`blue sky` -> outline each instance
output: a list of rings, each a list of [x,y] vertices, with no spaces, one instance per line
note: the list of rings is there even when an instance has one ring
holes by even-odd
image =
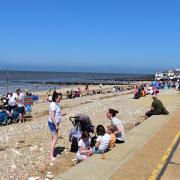
[[[0,0],[0,69],[7,68],[11,69],[30,70],[71,71],[83,71],[116,72],[131,72],[146,73],[172,68],[180,68],[180,1],[176,0],[118,0],[31,0],[27,1],[23,0],[8,0],[6,1]]]

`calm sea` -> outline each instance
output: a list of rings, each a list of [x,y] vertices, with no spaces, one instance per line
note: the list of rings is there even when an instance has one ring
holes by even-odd
[[[17,88],[25,89],[26,88],[30,89],[32,91],[38,90],[38,91],[51,89],[56,88],[60,88],[63,86],[61,85],[54,84],[52,85],[51,83],[60,83],[64,84],[63,87],[67,83],[108,83],[117,82],[115,83],[121,82],[127,80],[134,80],[143,78],[147,78],[147,79],[152,77],[152,75],[134,74],[123,74],[101,73],[82,73],[60,72],[43,72],[15,71],[0,71],[0,94],[4,94],[8,91],[13,91]],[[38,89],[34,89],[33,83],[40,83],[40,85],[38,85]],[[7,80],[8,78],[8,82],[7,84]]]

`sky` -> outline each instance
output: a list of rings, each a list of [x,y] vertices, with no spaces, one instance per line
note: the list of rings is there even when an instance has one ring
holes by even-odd
[[[7,1],[0,0],[0,69],[29,70],[68,71],[108,72],[147,73],[164,70],[172,68],[180,68],[180,1],[176,0],[81,0],[5,0]]]

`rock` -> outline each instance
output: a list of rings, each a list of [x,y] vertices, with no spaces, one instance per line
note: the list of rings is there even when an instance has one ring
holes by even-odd
[[[50,163],[50,166],[54,166],[54,163]]]
[[[30,147],[30,149],[31,151],[35,151],[37,148],[37,146],[32,146],[34,147]]]
[[[52,172],[48,172],[45,174],[50,174],[48,175],[52,174]]]
[[[17,150],[13,148],[12,150],[14,155],[17,156],[22,156],[22,154]]]
[[[40,177],[29,177],[28,180],[36,180],[40,179]]]
[[[46,177],[50,179],[53,179],[55,177],[51,174],[47,174],[47,176]]]
[[[15,170],[17,167],[14,163],[12,166],[11,164],[11,169]]]
[[[78,160],[75,158],[71,160],[73,161],[71,162],[74,162]]]

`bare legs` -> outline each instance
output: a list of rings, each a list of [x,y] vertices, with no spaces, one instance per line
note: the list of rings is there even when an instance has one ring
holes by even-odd
[[[54,155],[54,151],[58,138],[58,133],[56,132],[52,132],[52,136],[50,148],[50,160],[54,161],[55,159]]]

